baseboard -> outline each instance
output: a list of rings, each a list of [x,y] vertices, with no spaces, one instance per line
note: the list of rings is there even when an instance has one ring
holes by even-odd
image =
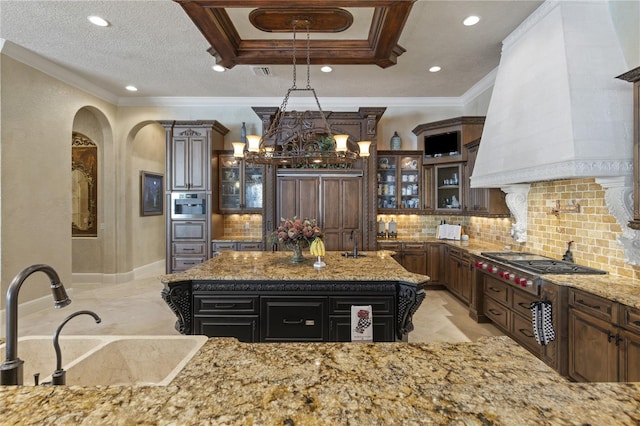
[[[164,259],[136,268],[132,271],[116,274],[92,273],[72,273],[72,285],[95,284],[115,284],[153,276],[157,276],[164,273],[165,263]]]

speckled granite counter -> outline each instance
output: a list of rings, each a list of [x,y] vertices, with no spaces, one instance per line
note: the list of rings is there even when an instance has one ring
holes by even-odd
[[[279,281],[321,281],[338,280],[361,281],[383,281],[391,279],[414,284],[422,284],[429,280],[427,276],[408,272],[391,257],[392,252],[385,251],[369,252],[363,253],[367,256],[355,259],[342,257],[341,252],[327,252],[323,259],[327,266],[319,270],[313,269],[313,264],[316,259],[307,253],[305,262],[298,264],[292,264],[287,261],[293,255],[288,251],[271,252],[265,251],[233,252],[229,251],[221,253],[217,256],[184,272],[162,276],[161,280],[164,284],[180,281],[207,280],[225,280],[248,281],[262,280]]]
[[[243,344],[231,339],[210,339],[169,387],[0,387],[0,418],[3,425],[77,425],[149,424],[160,425],[208,424],[217,425],[407,425],[438,424],[493,425],[559,425],[578,424],[637,425],[640,421],[640,384],[570,384],[507,337],[497,337],[463,344],[351,343],[331,343]]]

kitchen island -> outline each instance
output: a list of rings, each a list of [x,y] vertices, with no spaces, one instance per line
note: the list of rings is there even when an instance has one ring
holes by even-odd
[[[508,337],[494,337],[471,343],[297,343],[245,344],[229,338],[210,338],[168,387],[113,386],[109,387],[52,386],[47,387],[11,386],[0,387],[0,417],[2,425],[114,425],[150,424],[157,425],[185,424],[222,425],[416,425],[421,424],[512,425],[577,424],[637,425],[640,421],[640,383],[570,383]]]
[[[177,316],[176,329],[183,334],[203,334],[212,337],[235,337],[244,342],[308,341],[351,341],[351,306],[372,306],[373,341],[407,340],[408,333],[413,329],[412,316],[425,297],[424,287],[429,280],[427,276],[408,272],[391,257],[393,253],[388,251],[368,252],[357,258],[343,256],[341,252],[328,252],[324,258],[327,267],[319,269],[313,267],[315,258],[308,255],[304,262],[295,264],[290,263],[291,252],[232,252],[228,251],[186,271],[163,276],[161,280],[165,286],[162,297]]]

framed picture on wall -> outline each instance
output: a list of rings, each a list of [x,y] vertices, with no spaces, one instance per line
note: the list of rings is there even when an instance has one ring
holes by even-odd
[[[140,196],[140,216],[163,215],[164,205],[163,174],[141,171]]]

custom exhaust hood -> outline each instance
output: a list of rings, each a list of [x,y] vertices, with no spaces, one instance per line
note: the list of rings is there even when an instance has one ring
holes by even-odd
[[[502,54],[486,118],[479,151],[471,178],[471,188],[496,187],[507,193],[507,202],[516,220],[512,233],[517,241],[526,242],[527,195],[531,182],[590,177],[594,178],[631,177],[633,170],[633,118],[631,85],[614,77],[629,70],[613,25],[608,1],[546,1],[503,41]]]
[[[500,187],[511,184],[571,178],[630,175],[632,171],[632,138],[633,130],[631,85],[614,77],[628,71],[626,62],[612,23],[608,2],[604,1],[566,2],[546,1],[503,42],[502,55],[487,115],[477,158],[471,179],[471,187]]]

